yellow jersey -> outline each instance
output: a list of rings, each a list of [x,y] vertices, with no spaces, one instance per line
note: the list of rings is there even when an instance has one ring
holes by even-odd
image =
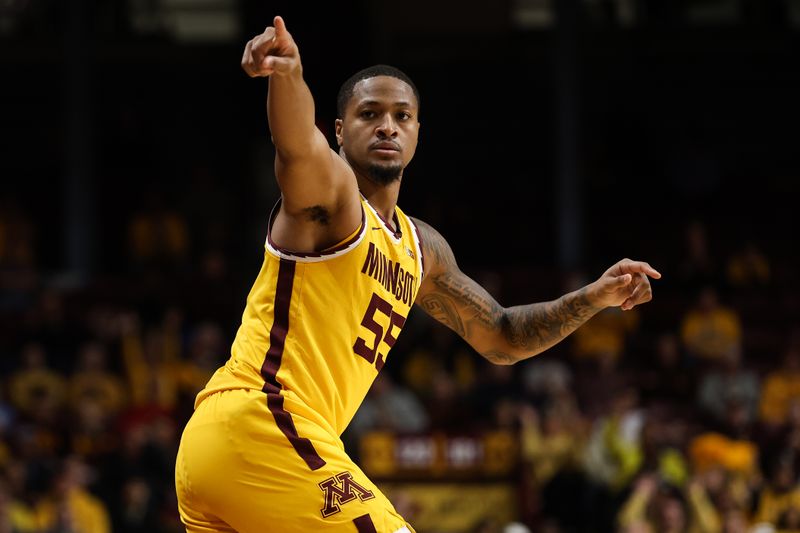
[[[423,260],[418,231],[413,222],[397,207],[393,220],[396,233],[362,196],[362,222],[358,229],[338,245],[319,253],[298,253],[282,249],[273,242],[268,232],[262,268],[248,296],[245,311],[227,363],[215,373],[196,399],[196,405],[215,392],[233,389],[258,389],[267,394],[267,402],[277,424],[313,470],[316,465],[312,444],[295,430],[293,416],[303,417],[338,437],[349,423],[383,365],[403,326],[416,296],[423,274]],[[270,229],[275,216],[276,209],[270,219]]]

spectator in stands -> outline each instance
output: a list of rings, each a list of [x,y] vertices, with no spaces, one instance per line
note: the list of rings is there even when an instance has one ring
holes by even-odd
[[[168,204],[165,193],[154,184],[147,192],[143,208],[132,216],[128,224],[128,244],[130,259],[135,267],[150,272],[166,271],[173,272],[182,268],[188,259],[189,249],[189,235],[185,217],[176,209]]]
[[[623,311],[618,308],[606,308],[588,321],[572,334],[572,353],[577,359],[590,361],[602,358],[610,357],[618,360],[624,354],[628,337],[637,330],[639,322],[639,311],[635,308],[629,311]]]
[[[102,417],[106,418],[119,414],[126,402],[126,391],[121,379],[107,370],[107,351],[104,345],[96,341],[89,341],[80,346],[76,368],[69,380],[68,389],[70,407],[76,412],[87,402],[96,404]]]
[[[523,363],[520,365],[522,373],[522,381],[523,391],[527,399],[538,405],[546,404],[549,400],[573,389],[573,375],[571,369],[559,358],[543,358],[542,359]]]
[[[755,421],[757,417],[760,388],[759,378],[755,372],[743,367],[743,357],[741,344],[732,344],[721,357],[716,368],[704,376],[699,384],[698,395],[698,405],[705,414],[711,417],[711,422],[723,426],[727,424],[729,429],[735,429],[729,425],[736,420],[730,416],[735,415],[742,418],[741,423],[749,424]]]
[[[770,262],[766,256],[754,241],[748,240],[728,258],[726,266],[726,278],[729,284],[733,287],[741,288],[756,287],[763,287],[769,284],[771,277],[771,269]]]
[[[708,431],[696,435],[687,445],[688,453],[695,478],[704,488],[706,492],[721,512],[732,510],[750,510],[752,506],[752,490],[760,481],[760,471],[758,462],[759,450],[753,442],[733,439],[715,432]]]
[[[706,286],[700,292],[695,304],[683,317],[680,331],[683,344],[689,355],[703,362],[707,362],[721,359],[731,348],[740,344],[742,340],[742,328],[738,314],[735,310],[721,304],[716,289],[711,286]]]
[[[586,492],[586,476],[583,470],[583,456],[591,427],[589,422],[580,411],[572,380],[572,372],[561,358],[546,358],[539,361],[530,362],[523,367],[522,381],[524,398],[518,404],[516,410],[520,435],[520,459],[523,469],[524,494],[521,513],[533,522],[536,516],[570,527],[578,527],[580,522],[589,520],[585,515],[576,516],[570,502],[580,494]],[[546,526],[537,519],[537,531],[546,531]]]
[[[786,423],[789,409],[792,402],[800,400],[800,347],[790,346],[785,350],[781,366],[768,373],[764,380],[764,385],[760,401],[760,415],[763,422],[770,426],[776,427]]]
[[[773,461],[776,457],[789,462],[793,465],[795,479],[800,481],[800,398],[792,401],[789,405],[785,421],[779,426],[767,426],[768,431],[761,431],[759,443],[763,467],[765,471],[769,471]]]
[[[223,332],[219,325],[213,322],[203,322],[193,328],[188,343],[188,358],[180,362],[178,369],[178,382],[181,392],[193,405],[195,396],[206,384],[212,375],[226,358],[226,348]]]
[[[69,447],[72,452],[86,460],[91,466],[101,466],[115,452],[119,445],[119,436],[113,424],[114,420],[99,402],[83,396],[73,407],[73,413],[70,419]]]
[[[179,358],[178,348],[180,344],[179,340],[170,336],[170,330],[157,325],[150,325],[143,331],[137,313],[126,313],[121,318],[120,330],[122,354],[128,379],[132,407],[157,407],[168,410],[175,408],[178,395],[178,385],[176,377],[176,364]]]
[[[115,479],[113,485],[120,502],[116,510],[115,521],[119,530],[133,532],[164,531],[180,531],[179,520],[174,516],[176,507],[169,495],[174,494],[174,466],[178,443],[177,425],[170,413],[154,408],[145,410],[141,409],[127,412],[120,420],[121,446],[113,459]]]
[[[597,358],[595,367],[577,366],[576,371],[575,385],[582,411],[590,418],[602,417],[612,409],[614,403],[621,391],[629,391],[631,383],[635,378],[630,371],[621,365],[622,361],[610,356]]]
[[[382,372],[377,377],[364,401],[354,417],[350,425],[350,432],[357,436],[372,430],[385,430],[394,433],[415,433],[425,431],[429,426],[428,416],[421,402],[410,390],[396,383],[388,372]]]
[[[531,474],[530,479],[535,490],[542,490],[560,473],[570,472],[581,469],[581,462],[589,428],[578,410],[575,402],[565,399],[561,401],[556,400],[549,404],[541,411],[530,404],[523,402],[518,409],[518,415],[520,426],[520,452],[523,465],[530,469]],[[566,494],[557,494],[554,499],[564,501]]]
[[[623,506],[617,518],[622,532],[665,533],[716,533],[721,531],[721,520],[700,483],[690,482],[683,490],[665,483],[653,474],[644,474],[638,479],[630,496]]]
[[[512,365],[495,365],[482,360],[479,365],[480,370],[474,387],[467,391],[470,407],[470,412],[473,419],[472,424],[476,427],[495,427],[516,424],[516,404],[522,398],[521,387],[516,373]]]
[[[677,335],[671,332],[663,332],[656,339],[652,358],[645,361],[645,366],[639,371],[637,381],[642,392],[644,402],[648,405],[652,404],[668,407],[674,411],[686,414],[687,408],[692,404],[695,391],[695,375],[688,366]]]
[[[641,437],[647,413],[640,407],[638,389],[629,385],[618,390],[612,400],[610,411],[604,416],[598,418],[594,423],[584,459],[587,472],[594,479],[616,493],[624,489],[637,473],[641,465]]]
[[[5,479],[0,479],[0,533],[38,533],[35,517],[29,509],[15,498],[7,484]]]
[[[768,473],[767,482],[759,496],[753,520],[755,524],[767,524],[777,527],[789,519],[791,514],[800,510],[800,490],[797,484],[796,466],[791,458],[786,456],[779,456],[772,459],[772,465]]]
[[[440,368],[433,373],[431,388],[428,395],[422,399],[429,419],[429,425],[445,432],[455,432],[469,430],[473,427],[485,424],[483,419],[476,422],[471,406],[468,402],[473,396],[467,391],[461,390],[452,375]],[[486,408],[492,415],[493,404]]]
[[[56,411],[61,407],[65,399],[66,385],[64,378],[48,366],[44,347],[39,342],[31,342],[22,347],[20,368],[10,376],[9,397],[13,406],[22,413],[33,417],[36,413]]]
[[[79,533],[110,533],[111,527],[109,516],[106,508],[103,502],[86,490],[89,472],[87,466],[79,459],[73,456],[68,458],[63,461],[54,477],[49,493],[39,501],[36,507],[36,514],[39,530],[48,531]]]
[[[455,386],[459,391],[463,391],[475,385],[477,374],[475,368],[478,363],[472,350],[458,339],[450,330],[438,323],[431,321],[426,326],[427,335],[422,335],[421,341],[405,358],[402,370],[402,376],[405,384],[415,392],[420,398],[427,400],[433,389],[435,376],[442,372],[446,372],[454,382]],[[422,317],[421,321],[427,321],[428,317]]]
[[[132,477],[125,482],[122,491],[119,515],[115,521],[120,533],[148,533],[159,530],[159,513],[160,509],[157,495],[146,481],[139,477]]]

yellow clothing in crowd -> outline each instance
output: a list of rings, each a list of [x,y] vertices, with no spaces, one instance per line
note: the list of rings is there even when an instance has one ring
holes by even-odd
[[[62,520],[66,519],[69,525],[68,530],[77,533],[110,533],[111,529],[110,521],[107,510],[101,501],[84,490],[76,488],[70,490],[61,504],[49,499],[40,502],[36,508],[35,515],[39,531],[50,531]],[[61,505],[66,506],[60,509]]]
[[[548,435],[543,434],[537,424],[524,424],[521,430],[521,451],[522,459],[529,464],[532,471],[535,484],[540,487],[546,484],[556,474],[565,467],[578,464],[584,447],[584,442],[580,437],[567,431],[561,431]]]
[[[73,409],[77,409],[83,401],[92,401],[102,408],[104,414],[111,415],[118,413],[124,405],[126,400],[125,388],[121,380],[111,374],[103,372],[80,372],[73,375],[70,379],[68,391],[70,404]]]
[[[765,379],[760,402],[760,415],[762,420],[772,425],[779,425],[786,421],[789,408],[792,400],[800,399],[800,373],[796,372],[782,371],[777,371],[769,374]]]
[[[750,442],[730,439],[720,434],[711,432],[702,434],[693,439],[689,446],[689,455],[694,472],[702,472],[717,466],[721,466],[730,472],[748,474],[755,471],[758,451],[756,445]]]
[[[150,259],[156,257],[182,258],[187,253],[189,242],[189,233],[184,220],[177,213],[165,213],[156,215],[139,215],[132,220],[129,226],[130,249],[136,259]]]
[[[719,308],[706,313],[694,310],[688,312],[681,325],[681,338],[686,348],[695,356],[709,360],[718,360],[734,346],[740,343],[742,336],[742,328],[739,317],[734,311],[724,308]]]
[[[610,356],[615,359],[619,358],[624,351],[627,335],[634,331],[638,325],[639,319],[638,310],[633,310],[624,312],[617,308],[607,308],[593,317],[572,334],[573,352],[577,357],[590,358],[601,356]]]
[[[796,489],[784,492],[778,492],[769,487],[762,492],[753,521],[755,523],[767,523],[775,525],[784,513],[791,508],[800,509],[800,489]]]
[[[23,370],[12,376],[9,388],[9,392],[11,403],[22,412],[29,413],[36,407],[41,406],[41,402],[47,402],[48,406],[53,407],[61,404],[65,396],[65,380],[57,373],[46,368],[37,368],[35,369]]]
[[[722,531],[721,519],[702,486],[692,484],[687,487],[686,492],[688,507],[686,533],[717,533]],[[652,499],[651,495],[642,491],[634,491],[622,508],[618,516],[618,521],[623,531],[638,525],[637,531],[649,533],[658,533],[657,526],[648,515],[648,507]]]

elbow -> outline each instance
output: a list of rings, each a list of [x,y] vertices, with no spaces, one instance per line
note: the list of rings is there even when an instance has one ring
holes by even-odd
[[[498,323],[491,341],[487,349],[480,351],[481,355],[493,364],[504,365],[511,365],[523,360],[533,357],[544,351],[542,346],[528,335],[522,333],[519,327],[515,325],[508,313],[504,312]]]

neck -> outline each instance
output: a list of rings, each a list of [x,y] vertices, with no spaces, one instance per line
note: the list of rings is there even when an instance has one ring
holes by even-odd
[[[386,220],[391,222],[393,218],[399,194],[400,185],[402,177],[388,185],[383,185],[377,184],[368,178],[357,173],[355,173],[360,191],[378,213]]]
[[[391,223],[393,219],[396,205],[399,195],[400,185],[402,181],[402,172],[398,179],[387,185],[378,184],[369,178],[366,173],[354,167],[347,159],[343,149],[340,149],[339,154],[351,167],[355,174],[360,192],[369,202],[372,206],[383,218]]]

